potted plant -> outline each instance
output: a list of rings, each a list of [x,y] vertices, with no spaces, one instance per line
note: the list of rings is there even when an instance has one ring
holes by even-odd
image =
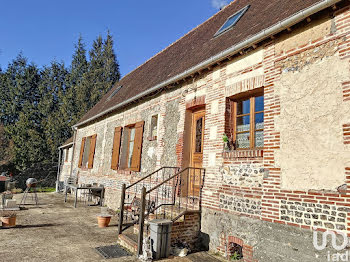
[[[228,136],[224,133],[222,139],[223,137],[224,149],[226,151],[230,150],[229,140]]]
[[[98,226],[101,228],[108,227],[109,224],[112,216],[107,214],[100,214],[97,216],[98,220]]]
[[[15,227],[16,225],[16,214],[15,212],[11,212],[7,211],[8,212],[1,212],[0,214],[2,225],[2,227]]]
[[[111,219],[112,215],[109,213],[107,208],[102,207],[101,209],[101,213],[97,215],[98,222],[98,226],[101,228],[108,227],[109,224]]]

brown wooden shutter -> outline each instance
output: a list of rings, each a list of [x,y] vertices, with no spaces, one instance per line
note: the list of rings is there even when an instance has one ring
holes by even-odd
[[[115,170],[119,169],[118,168],[120,151],[121,139],[122,127],[116,127],[115,130],[113,143],[113,147],[111,164],[111,168]]]
[[[85,145],[86,137],[83,137],[82,140],[81,146],[79,159],[78,166],[80,168],[82,167],[82,163],[84,150]]]
[[[97,136],[96,134],[92,136],[90,140],[90,149],[88,161],[88,167],[89,169],[93,168],[93,164],[95,151],[96,141]]]
[[[140,171],[141,157],[142,147],[143,137],[144,121],[142,121],[135,124],[135,133],[134,146],[133,150],[132,161],[131,165],[130,170],[135,171]]]

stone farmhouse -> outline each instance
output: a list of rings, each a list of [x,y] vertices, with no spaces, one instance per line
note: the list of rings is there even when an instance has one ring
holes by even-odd
[[[168,47],[122,78],[74,127],[74,134],[70,177],[75,177],[80,184],[101,183],[105,188],[105,204],[114,209],[120,209],[122,223],[130,222],[127,214],[132,211],[139,231],[137,247],[123,232],[124,227],[120,225],[119,240],[141,251],[140,242],[147,227],[147,220],[159,214],[165,217],[174,211],[172,241],[200,242],[212,251],[229,257],[238,253],[246,261],[326,261],[328,252],[336,252],[330,245],[318,252],[313,245],[313,227],[320,231],[331,230],[350,233],[350,134],[350,2],[338,0],[302,0],[286,1],[236,0]],[[136,200],[142,201],[135,210],[132,206]],[[130,191],[135,194],[130,203]]]

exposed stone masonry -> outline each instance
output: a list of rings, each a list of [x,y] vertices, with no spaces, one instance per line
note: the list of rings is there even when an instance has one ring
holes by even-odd
[[[310,49],[295,55],[279,61],[274,65],[277,67],[281,67],[284,73],[292,71],[299,71],[306,66],[314,63],[321,60],[326,57],[334,56],[334,55],[339,49],[339,45],[344,39],[336,39],[336,40],[328,42],[313,49]]]
[[[347,212],[350,212],[350,208],[342,207],[338,207],[334,205],[311,203],[281,200],[280,211],[280,218],[285,221],[300,224],[316,227],[320,227],[329,229],[342,230],[346,230],[346,222]]]
[[[256,165],[250,164],[245,164],[241,165],[235,165],[225,166],[220,169],[220,172],[223,178],[224,182],[230,185],[240,186],[255,187],[262,187],[263,180],[265,173],[265,169]]]
[[[261,213],[261,202],[260,200],[244,198],[240,198],[232,195],[220,194],[220,208],[232,211],[249,214],[252,215],[260,215]]]

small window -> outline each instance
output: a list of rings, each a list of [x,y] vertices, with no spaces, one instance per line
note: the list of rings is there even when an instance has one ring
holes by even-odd
[[[154,115],[151,117],[150,128],[150,133],[149,140],[156,140],[158,135],[158,115]]]
[[[230,29],[237,24],[237,23],[240,19],[245,13],[249,8],[251,6],[249,5],[247,6],[236,13],[227,19],[223,26],[218,30],[214,36],[214,37],[222,34]]]
[[[64,161],[67,162],[69,161],[69,148],[66,148],[65,151]]]
[[[261,93],[256,95],[237,100],[232,100],[232,105],[233,139],[236,149],[244,149],[263,148],[264,144],[264,97]]]
[[[203,126],[203,117],[202,117],[198,119],[197,118],[196,125],[195,142],[195,152],[198,153],[202,153],[202,144]]]

